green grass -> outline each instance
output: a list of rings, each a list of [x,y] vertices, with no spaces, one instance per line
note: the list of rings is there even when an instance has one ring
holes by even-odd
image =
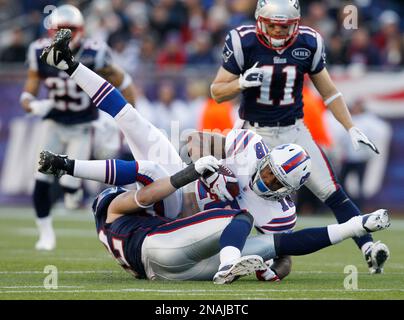
[[[391,258],[386,265],[384,275],[369,275],[362,255],[351,240],[308,256],[294,257],[292,274],[279,283],[258,282],[253,276],[243,278],[230,285],[220,286],[214,285],[210,282],[155,282],[143,280],[135,280],[117,265],[97,239],[91,215],[87,210],[80,211],[67,215],[62,215],[56,210],[54,217],[58,246],[54,252],[36,252],[33,248],[37,238],[32,208],[0,208],[0,300],[9,299],[131,299],[208,300],[271,299],[404,299],[404,252],[402,244],[404,232],[404,220],[393,219],[391,228],[374,236],[388,244],[391,251]],[[358,270],[358,290],[345,290],[343,283],[346,276],[343,269],[347,265],[355,265]],[[48,265],[55,265],[58,270],[58,290],[48,290],[43,287],[45,277],[44,268]],[[321,226],[335,222],[332,217],[313,218],[309,217],[299,217],[298,229],[310,226]]]

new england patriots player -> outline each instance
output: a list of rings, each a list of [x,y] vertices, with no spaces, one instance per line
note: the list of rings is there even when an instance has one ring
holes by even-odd
[[[33,42],[28,49],[28,58],[29,66],[28,75],[20,101],[22,106],[26,112],[42,117],[44,129],[43,140],[39,142],[41,148],[50,149],[84,159],[88,159],[91,151],[91,136],[93,123],[97,129],[103,125],[97,125],[98,111],[95,105],[87,95],[64,72],[50,67],[39,59],[42,50],[51,44],[51,38],[43,38]],[[80,11],[72,5],[63,5],[55,9],[50,16],[50,37],[60,28],[69,28],[73,33],[73,38],[70,45],[76,59],[105,77],[112,83],[118,87],[129,101],[134,101],[134,92],[130,76],[112,64],[108,46],[104,43],[84,38],[84,20]],[[50,214],[51,206],[50,186],[52,181],[50,177],[37,172],[35,178],[35,185],[33,193],[33,201],[37,219],[36,220],[39,232],[39,239],[35,246],[36,250],[51,250],[55,248],[56,242]],[[80,188],[81,183],[79,179],[67,176],[61,178],[59,182],[65,193],[65,200],[66,206],[73,206],[82,192]],[[37,97],[42,82],[47,89],[47,99],[37,99]],[[115,132],[111,131],[110,135],[119,135],[117,128]]]
[[[236,276],[244,275],[258,270],[267,271],[262,259],[257,256],[268,259],[278,256],[307,254],[341,241],[347,238],[386,228],[390,225],[386,210],[379,210],[371,214],[353,218],[344,224],[332,225],[325,228],[315,228],[287,234],[263,235],[247,239],[244,246],[245,237],[253,223],[251,214],[241,214],[242,209],[229,210],[215,209],[187,218],[169,222],[156,232],[151,222],[164,219],[150,215],[146,212],[136,210],[146,208],[172,194],[201,175],[200,167],[207,169],[217,168],[217,161],[209,156],[196,161],[194,165],[178,172],[171,176],[156,180],[140,190],[128,191],[121,188],[108,189],[97,198],[93,206],[96,216],[100,218],[98,230],[101,240],[126,269],[134,270],[136,274],[150,279],[195,280],[203,280],[211,278],[219,266],[219,270],[214,277],[215,283],[227,283],[233,281]],[[138,125],[143,126],[142,119],[138,117],[137,112],[110,84],[83,65],[74,60],[67,45],[69,38],[68,30],[61,30],[52,45],[43,51],[42,59],[50,65],[66,71],[75,82],[93,99],[103,99],[98,107],[113,117],[130,142]],[[76,166],[81,166],[82,162],[46,152],[42,152],[39,170],[44,173],[59,176],[63,174],[76,175]],[[268,196],[280,197],[287,193],[283,185],[266,165],[268,159],[262,159],[263,169],[253,183],[262,193]],[[109,183],[121,183],[136,176],[136,162],[129,164],[129,170],[122,170],[122,163],[110,161],[108,166],[103,168],[104,176],[108,178]],[[228,214],[238,217],[231,220],[231,231],[226,228],[230,220],[215,220]],[[274,158],[285,154],[285,148],[278,148],[273,151]],[[220,238],[220,255],[212,248],[218,248],[218,236],[223,228]],[[167,249],[173,254],[167,256]],[[240,251],[247,256],[242,258]],[[109,200],[102,201],[107,195]],[[140,123],[132,122],[136,118]],[[113,89],[105,91],[105,87]],[[311,161],[307,158],[303,163]],[[299,183],[303,182],[300,176]]]
[[[311,28],[299,25],[301,18],[299,0],[259,0],[255,11],[256,25],[241,26],[230,31],[227,35],[223,51],[223,62],[211,86],[212,97],[218,102],[229,100],[241,93],[241,102],[239,110],[241,121],[236,124],[237,128],[250,129],[262,136],[268,148],[292,142],[302,146],[311,157],[314,169],[308,180],[306,186],[331,209],[339,222],[344,222],[354,216],[359,215],[360,211],[346,194],[338,182],[325,155],[313,140],[308,130],[303,123],[303,109],[302,92],[305,73],[308,75],[335,117],[349,133],[355,150],[361,146],[369,148],[378,154],[376,146],[354,124],[341,94],[334,85],[325,66],[326,62],[323,40],[319,33]],[[353,240],[362,251],[368,264],[370,273],[382,273],[384,264],[390,255],[386,245],[380,242],[374,242],[370,234]]]

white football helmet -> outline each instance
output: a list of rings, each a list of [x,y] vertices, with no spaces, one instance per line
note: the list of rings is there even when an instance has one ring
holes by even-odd
[[[310,175],[311,171],[311,158],[301,146],[294,144],[284,144],[274,148],[264,157],[260,161],[258,165],[257,171],[251,183],[252,190],[259,196],[269,200],[279,200],[291,194],[296,191],[306,182]],[[261,175],[262,170],[269,165],[269,168],[283,187],[282,187],[277,190],[271,190],[265,183]]]
[[[301,18],[300,7],[299,0],[258,0],[255,15],[257,31],[257,36],[260,42],[271,49],[281,50],[286,48],[293,44],[297,37],[298,33],[299,25]],[[268,31],[268,25],[272,24],[290,27],[286,36],[277,36],[271,35]]]
[[[79,9],[72,5],[66,4],[58,7],[53,11],[49,17],[50,21],[49,36],[53,38],[55,34],[58,30],[63,28],[72,30],[72,39],[70,43],[71,50],[79,45],[81,40],[84,34],[84,19]]]

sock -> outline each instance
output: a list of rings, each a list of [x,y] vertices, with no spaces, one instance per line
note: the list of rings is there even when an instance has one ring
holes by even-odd
[[[128,104],[126,100],[118,90],[107,81],[85,66],[81,62],[76,69],[71,76],[71,77],[77,84],[80,87],[89,95],[93,103],[100,109],[106,112],[114,117],[122,110],[124,106]]]
[[[220,263],[219,270],[224,266],[231,264],[232,264],[232,262],[241,257],[241,251],[237,248],[233,246],[227,246],[223,248],[222,248],[220,252]]]
[[[320,228],[310,228],[301,230],[296,232],[288,233],[284,233],[274,234],[274,239],[275,251],[277,256],[288,255],[303,255],[307,254],[312,253],[328,246],[332,245],[332,243],[329,236],[327,227],[322,227]]]
[[[108,160],[90,160],[92,161],[77,160],[75,161],[74,172],[74,176],[85,179],[93,180],[112,185],[116,185],[119,186],[124,185],[131,184],[137,181],[137,177],[138,167],[137,161],[127,161],[112,159]]]
[[[342,241],[349,238],[355,237],[360,237],[368,233],[366,231],[363,227],[362,222],[362,217],[358,216],[352,218],[348,221],[344,223],[340,224],[328,225],[328,232],[330,237],[330,241],[334,244]]]
[[[240,258],[242,250],[245,244],[247,238],[251,230],[253,220],[248,215],[239,215],[234,217],[232,221],[224,229],[220,238],[220,245],[221,249],[220,254],[220,265],[219,269],[225,265],[230,264],[236,259]]]
[[[325,201],[325,204],[330,207],[334,214],[339,224],[346,222],[351,218],[362,214],[358,208],[346,194],[340,185],[335,192]],[[373,242],[373,238],[370,234],[366,234],[358,238],[357,236],[353,238],[359,248],[361,248],[365,243],[369,242]]]
[[[50,183],[45,182],[37,180],[36,180],[34,188],[33,197],[33,202],[35,211],[38,218],[44,218],[49,216],[52,202],[51,200],[50,193]]]

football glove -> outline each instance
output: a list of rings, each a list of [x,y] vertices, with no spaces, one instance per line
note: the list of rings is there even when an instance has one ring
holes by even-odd
[[[198,174],[202,176],[208,170],[212,172],[216,172],[216,171],[219,167],[219,160],[214,157],[210,155],[201,158],[196,161],[194,165],[195,165],[195,169]]]
[[[228,191],[226,186],[227,182],[238,182],[238,179],[233,177],[223,175],[216,172],[215,173],[211,175],[208,177],[202,177],[201,180],[209,189],[209,191],[213,194],[217,195],[220,201],[221,201],[225,202],[226,200],[230,201],[234,200],[233,196]]]
[[[258,63],[257,61],[250,69],[246,70],[244,74],[239,77],[239,86],[241,90],[248,88],[261,86],[263,81],[264,71],[261,69],[256,67]]]
[[[43,117],[47,115],[54,106],[55,103],[54,100],[50,99],[43,99],[41,100],[32,100],[29,104],[30,109],[32,114]]]
[[[360,143],[367,146],[373,151],[378,154],[380,153],[374,143],[370,141],[367,137],[360,129],[356,127],[353,127],[349,129],[349,132],[352,144],[355,151],[358,151],[360,147],[359,143]]]

